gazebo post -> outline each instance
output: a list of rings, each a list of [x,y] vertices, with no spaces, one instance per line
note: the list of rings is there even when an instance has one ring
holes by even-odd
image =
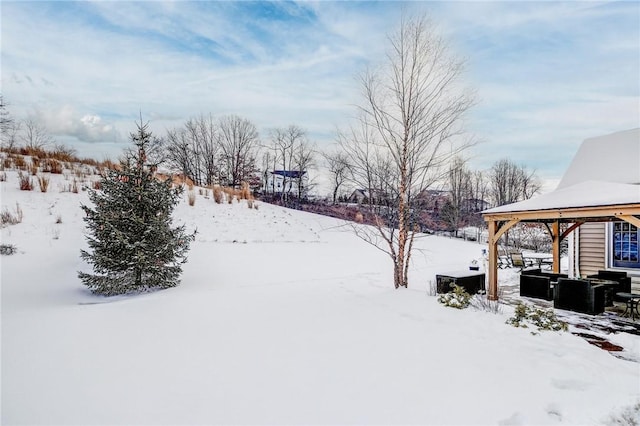
[[[496,238],[497,222],[492,220],[488,222],[489,239],[488,240],[489,245],[488,250],[489,263],[488,268],[488,300],[498,300],[497,270],[498,268],[498,239]]]
[[[551,230],[552,244],[553,265],[552,269],[553,273],[560,273],[560,244],[561,240],[560,231],[560,222],[556,219],[552,224]]]

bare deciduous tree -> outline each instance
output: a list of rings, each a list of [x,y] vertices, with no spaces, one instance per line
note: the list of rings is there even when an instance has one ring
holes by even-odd
[[[388,175],[380,186],[389,205],[377,219],[375,235],[366,227],[357,227],[360,236],[388,254],[393,262],[395,288],[408,286],[408,270],[414,238],[417,228],[415,211],[412,207],[416,195],[442,176],[443,168],[453,156],[458,154],[465,144],[455,145],[462,133],[461,119],[473,103],[473,98],[466,90],[461,90],[459,80],[464,64],[450,56],[443,40],[434,33],[431,24],[423,17],[403,18],[398,31],[389,38],[390,48],[385,67],[379,72],[366,72],[361,79],[365,100],[360,107],[360,130],[341,138],[350,161],[354,166],[354,178],[372,193],[374,183],[383,171]]]
[[[20,129],[20,125],[11,115],[8,110],[2,94],[0,94],[0,141],[4,149],[11,150],[17,145],[18,133]]]
[[[322,154],[325,160],[331,180],[332,200],[334,204],[336,203],[339,190],[348,180],[350,167],[349,164],[348,159],[344,152],[326,152]]]
[[[286,128],[280,128],[272,129],[270,136],[275,156],[274,163],[281,167],[283,171],[293,171],[297,166],[295,162],[296,151],[298,151],[298,147],[306,144],[306,132],[301,128],[295,125],[291,125]],[[287,176],[286,173],[282,176],[281,201],[286,201],[293,187],[294,178]]]
[[[449,198],[443,207],[441,213],[441,217],[453,230],[457,236],[459,228],[464,217],[468,210],[466,205],[471,198],[471,173],[468,169],[464,160],[460,157],[457,157],[450,163],[447,175],[447,182],[449,189]]]
[[[496,162],[492,167],[489,174],[489,186],[492,199],[495,205],[499,206],[512,203],[530,198],[541,190],[541,186],[535,172],[529,172],[525,166],[519,166],[509,159],[503,159]],[[503,237],[505,245],[509,245],[510,232],[508,230]]]
[[[246,181],[255,170],[255,151],[257,148],[259,140],[258,132],[254,124],[248,120],[234,115],[222,117],[219,121],[220,139],[220,145],[224,166],[223,172],[226,176],[226,183],[231,186],[238,186],[244,181]]]
[[[54,140],[49,134],[44,126],[40,123],[32,118],[28,118],[22,122],[22,131],[20,137],[25,147],[29,149],[41,149],[55,142]]]
[[[525,166],[519,166],[509,159],[503,159],[496,162],[492,167],[489,174],[489,186],[492,199],[495,205],[499,206],[519,201],[530,198],[541,190],[541,186],[535,172],[529,172]]]

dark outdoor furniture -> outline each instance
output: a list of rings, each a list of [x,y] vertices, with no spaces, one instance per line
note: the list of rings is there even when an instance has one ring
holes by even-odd
[[[547,300],[553,300],[553,289],[550,278],[538,275],[523,275],[520,276],[520,296],[526,297],[537,298]]]
[[[627,276],[627,273],[623,271],[617,271],[599,270],[597,274],[588,275],[587,278],[595,278],[600,279],[617,281],[620,284],[610,293],[613,293],[613,300],[623,302],[624,300],[620,299],[616,294],[620,292],[625,293],[631,293],[631,277]]]
[[[636,317],[640,317],[640,312],[638,312],[638,305],[640,301],[640,294],[635,294],[628,292],[619,292],[615,295],[622,300],[624,300],[626,304],[626,308],[622,315],[624,317],[629,316],[634,322]]]
[[[482,272],[467,270],[462,270],[460,271],[449,272],[436,275],[436,289],[438,294],[452,292],[454,284],[464,288],[466,292],[473,295],[481,291],[485,292],[485,274]]]
[[[520,276],[520,296],[544,299],[549,301],[554,299],[554,285],[560,277],[565,278],[569,276],[565,274],[558,274],[540,270],[540,268],[524,269]]]
[[[597,278],[586,278],[592,285],[601,285],[605,287],[605,306],[613,306],[614,294],[618,291],[619,283],[620,282],[612,280]]]
[[[577,279],[559,278],[557,283],[554,287],[554,308],[594,315],[604,312],[605,304],[605,287],[601,285],[592,285],[589,281]]]

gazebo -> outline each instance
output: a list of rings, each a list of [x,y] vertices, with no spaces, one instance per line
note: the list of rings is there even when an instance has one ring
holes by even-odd
[[[588,222],[598,222],[625,221],[640,229],[640,128],[596,138],[588,139],[583,143],[556,190],[552,192],[527,200],[490,209],[483,211],[483,216],[488,225],[489,236],[488,297],[492,300],[498,300],[497,272],[498,268],[498,243],[503,234],[519,223],[544,223],[552,241],[553,272],[560,273],[560,242],[578,227]],[[621,160],[616,164],[606,164],[614,158]],[[620,157],[614,156],[616,152],[622,153]],[[622,146],[625,151],[617,151]]]

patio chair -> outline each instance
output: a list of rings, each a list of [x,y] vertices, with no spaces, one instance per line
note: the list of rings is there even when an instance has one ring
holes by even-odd
[[[520,276],[520,296],[543,299],[549,301],[553,300],[553,288],[551,284],[551,277],[534,274],[528,275],[525,270]]]
[[[509,255],[503,247],[498,247],[498,266],[500,269],[504,269],[512,267],[511,259]]]
[[[586,280],[563,278],[559,278],[554,290],[554,308],[594,315],[604,312],[605,306],[605,287],[601,285],[592,285]]]
[[[521,271],[526,268],[529,267],[533,266],[533,262],[527,261],[524,258],[521,252],[511,252],[510,255],[511,263],[513,267],[517,267]]]

